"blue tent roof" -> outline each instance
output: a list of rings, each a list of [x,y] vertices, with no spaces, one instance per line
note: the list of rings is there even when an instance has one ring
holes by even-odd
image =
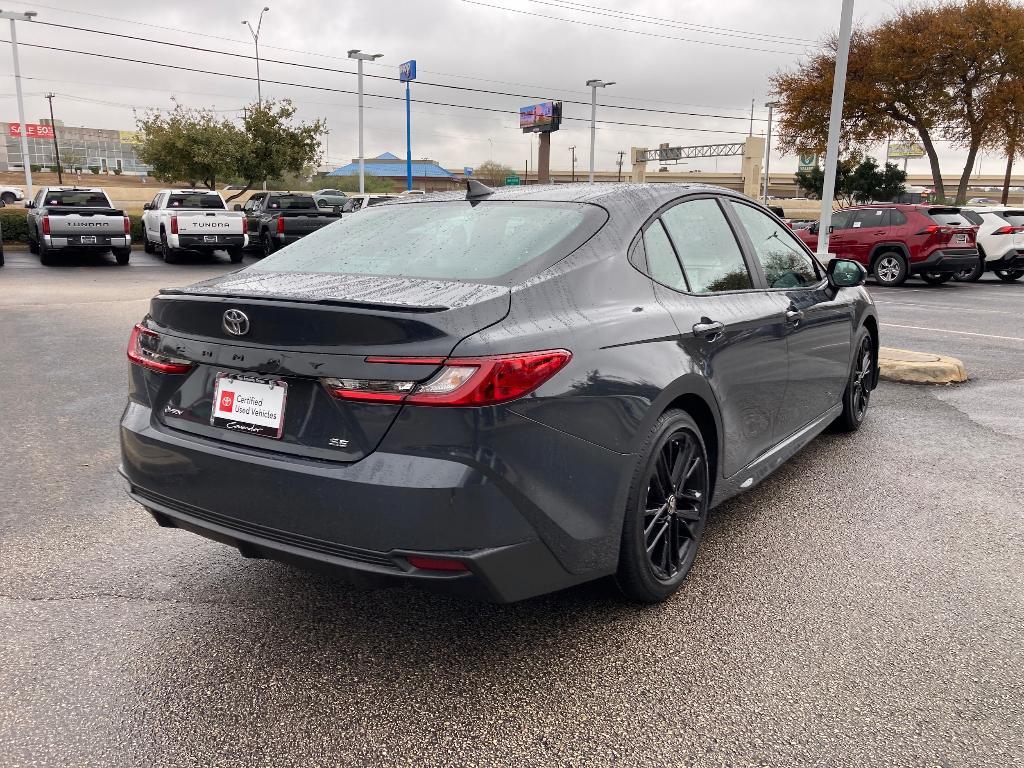
[[[376,158],[364,161],[365,173],[380,177],[406,178],[406,163],[390,152],[386,152]],[[453,174],[432,161],[412,161],[412,173],[413,177],[455,178]],[[359,172],[358,162],[354,162],[329,172],[326,176],[357,176]]]

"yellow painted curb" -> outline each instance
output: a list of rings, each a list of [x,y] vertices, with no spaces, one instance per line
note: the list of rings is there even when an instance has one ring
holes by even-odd
[[[891,381],[910,383],[928,383],[941,384],[966,381],[968,377],[964,364],[957,358],[928,353],[922,353],[898,349],[882,347],[879,351],[879,365],[881,378]]]

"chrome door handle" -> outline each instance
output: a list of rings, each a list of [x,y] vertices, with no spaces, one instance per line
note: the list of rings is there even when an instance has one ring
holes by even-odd
[[[724,323],[717,321],[695,323],[692,328],[694,335],[703,337],[709,341],[714,341],[718,339],[724,331],[725,328]]]
[[[802,321],[804,313],[794,307],[790,307],[786,312],[786,319],[788,324],[797,325]]]

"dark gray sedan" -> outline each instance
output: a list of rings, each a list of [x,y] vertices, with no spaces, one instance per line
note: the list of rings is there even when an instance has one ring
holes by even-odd
[[[854,431],[863,420],[877,377],[878,321],[859,264],[836,259],[825,269],[778,218],[752,200],[724,189],[686,185],[568,185],[491,190],[471,181],[469,193],[405,199],[347,216],[246,269],[182,289],[161,291],[130,336],[130,398],[121,423],[122,471],[132,495],[162,526],[192,531],[237,547],[245,555],[329,568],[363,584],[408,583],[496,601],[514,601],[612,574],[627,597],[649,602],[665,599],[679,587],[694,561],[709,509],[765,478],[828,426]]]

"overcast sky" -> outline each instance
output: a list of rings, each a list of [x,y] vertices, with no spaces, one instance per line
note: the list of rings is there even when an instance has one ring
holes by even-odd
[[[264,97],[291,98],[303,119],[326,118],[329,128],[329,161],[341,165],[357,154],[356,96],[297,85],[356,91],[355,63],[345,57],[351,47],[385,56],[365,69],[367,74],[395,76],[399,62],[416,58],[421,82],[413,83],[413,99],[495,109],[502,112],[413,103],[413,157],[436,159],[448,168],[478,164],[490,158],[521,170],[537,145],[518,130],[517,107],[548,98],[588,102],[564,105],[567,119],[552,140],[552,168],[569,168],[571,145],[577,146],[578,169],[586,171],[589,142],[589,78],[613,79],[617,84],[599,92],[599,104],[693,113],[699,116],[600,107],[597,116],[608,121],[649,124],[654,128],[598,123],[596,167],[613,170],[618,151],[640,146],[708,144],[739,140],[748,132],[751,98],[756,102],[754,132],[765,132],[769,75],[789,67],[837,26],[841,0],[635,0],[576,0],[438,0],[294,1],[270,0],[260,39]],[[45,4],[3,1],[3,10],[37,10],[38,20],[195,46],[194,50],[19,22],[19,42],[100,53],[255,78],[255,61],[221,53],[253,55],[253,43],[241,19],[257,20],[263,2],[226,0],[156,2],[46,0]],[[46,116],[45,92],[54,91],[56,116],[69,125],[124,129],[134,128],[133,109],[170,108],[172,95],[182,104],[210,107],[232,116],[257,97],[255,81],[21,46],[27,122]],[[365,137],[367,158],[388,151],[405,157],[403,86],[394,81],[366,78],[365,93],[399,98],[366,98]],[[9,45],[0,54],[0,114],[4,120],[17,121]],[[884,17],[895,4],[887,0],[857,0],[855,19],[869,23]],[[958,170],[964,155],[947,149],[942,156],[948,171]],[[772,171],[795,171],[795,159],[774,157]],[[428,82],[518,94],[510,96],[431,86]],[[739,158],[723,158],[716,162],[721,171],[739,171]],[[681,169],[716,170],[715,160],[702,160]],[[982,172],[996,172],[999,159],[982,158]],[[339,70],[333,73],[272,62],[267,59]],[[909,172],[927,172],[926,160],[910,161]]]

